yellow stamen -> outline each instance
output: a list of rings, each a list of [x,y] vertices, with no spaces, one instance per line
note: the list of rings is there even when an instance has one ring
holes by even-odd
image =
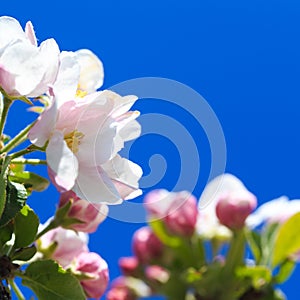
[[[75,130],[69,133],[64,136],[64,140],[66,141],[67,145],[69,148],[73,153],[77,153],[78,151],[78,146],[80,145],[81,141],[81,140],[84,136],[84,134]]]
[[[81,89],[80,89],[79,85],[76,92],[76,97],[81,98],[85,97],[88,93],[86,92],[88,91],[85,91]]]

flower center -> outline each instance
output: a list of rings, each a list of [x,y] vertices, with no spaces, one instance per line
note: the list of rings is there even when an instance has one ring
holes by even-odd
[[[83,98],[88,94],[87,91],[80,89],[80,86],[78,85],[76,93],[76,97],[79,98]]]
[[[84,134],[75,130],[69,133],[64,136],[64,140],[66,141],[67,145],[72,152],[76,154],[78,151],[78,146],[80,145],[81,141],[84,136]]]

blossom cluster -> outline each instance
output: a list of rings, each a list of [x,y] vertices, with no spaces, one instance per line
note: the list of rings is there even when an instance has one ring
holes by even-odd
[[[300,223],[300,209],[299,200],[290,201],[283,197],[267,203],[256,209],[258,199],[244,185],[239,179],[230,174],[224,174],[211,181],[205,188],[200,198],[198,206],[195,197],[186,191],[174,193],[163,190],[152,191],[144,197],[145,208],[148,214],[149,226],[143,227],[135,232],[132,239],[132,246],[133,256],[120,258],[119,263],[122,276],[114,280],[107,295],[107,300],[134,300],[155,295],[163,295],[170,299],[191,299],[195,300],[222,299],[285,299],[284,293],[277,286],[287,280],[299,258],[300,244],[295,225]]]
[[[0,18],[0,155],[0,259],[0,293],[9,294],[13,290],[19,298],[23,297],[15,286],[14,277],[21,277],[24,285],[29,286],[40,299],[56,299],[55,280],[61,276],[61,287],[58,293],[62,299],[83,299],[87,297],[98,299],[103,295],[109,280],[108,266],[104,259],[88,249],[88,233],[93,233],[108,215],[108,205],[120,204],[124,200],[133,198],[140,194],[138,182],[142,175],[142,170],[138,165],[120,156],[119,152],[124,147],[124,143],[139,137],[141,129],[136,119],[140,112],[130,110],[138,98],[133,95],[122,96],[110,90],[97,90],[103,86],[104,72],[102,61],[91,51],[86,49],[75,51],[61,51],[56,41],[52,37],[38,44],[32,22],[27,22],[24,30],[16,19],[5,16]],[[43,225],[39,224],[39,218],[26,203],[27,197],[31,192],[45,190],[49,184],[48,180],[37,174],[25,170],[25,165],[46,164],[49,178],[60,194],[55,214]],[[17,100],[27,103],[30,111],[38,114],[37,119],[11,138],[3,133],[10,106]],[[37,151],[45,152],[45,160],[26,155]],[[43,281],[43,276],[34,277],[45,272],[50,272],[45,274],[47,280]],[[27,265],[27,269],[20,269],[21,265]],[[21,146],[24,142],[28,142],[22,150]]]

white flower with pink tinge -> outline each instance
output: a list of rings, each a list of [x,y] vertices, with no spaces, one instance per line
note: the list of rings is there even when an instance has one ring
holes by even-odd
[[[258,207],[256,211],[247,218],[246,222],[249,227],[253,228],[258,226],[263,223],[282,223],[295,214],[300,212],[300,199],[290,200],[284,196],[265,203]]]
[[[227,239],[231,237],[231,231],[225,226],[221,224],[218,218],[216,213],[216,209],[218,202],[226,196],[231,195],[235,195],[240,194],[242,195],[250,193],[241,181],[236,177],[230,174],[224,174],[217,177],[207,184],[200,198],[198,207],[199,211],[198,219],[197,224],[197,230],[198,234],[206,238],[210,239],[214,237],[222,239]]]
[[[32,143],[40,148],[46,146],[46,154],[50,178],[60,191],[72,190],[81,198],[94,203],[117,204],[121,203],[123,199],[130,199],[139,194],[138,181],[142,175],[142,170],[138,165],[118,155],[119,151],[124,147],[124,143],[139,136],[140,132],[140,124],[135,120],[140,114],[135,111],[128,111],[137,99],[134,95],[122,97],[110,91],[93,93],[81,98],[65,102],[59,107],[54,96],[52,103],[40,116],[37,122],[29,133],[29,138]]]
[[[18,21],[11,17],[0,17],[0,86],[10,97],[18,97],[22,96],[35,97],[39,96],[47,92],[50,85],[54,83],[58,72],[60,51],[57,44],[54,39],[49,39],[41,43],[38,48],[37,41],[31,22],[27,22],[24,32]]]
[[[87,247],[88,239],[88,235],[82,232],[77,233],[73,230],[65,229],[61,227],[58,227],[54,229],[49,231],[45,234],[40,237],[37,241],[37,247],[39,252],[46,255],[46,257],[53,259],[57,262],[64,267],[69,266],[77,256],[83,252],[88,252],[88,245]],[[41,226],[40,230],[47,226],[51,220],[50,218],[45,224]],[[49,254],[49,249],[53,248],[53,244],[55,245],[54,251]]]
[[[70,99],[79,98],[83,96],[94,92],[101,87],[103,83],[104,73],[103,65],[99,58],[91,51],[87,49],[82,49],[75,52],[67,51],[60,52],[60,64],[58,74],[53,87],[54,92],[59,105]]]
[[[80,279],[80,283],[82,287],[86,294],[89,298],[98,299],[102,296],[106,289],[109,281],[109,275],[108,266],[105,260],[96,253],[92,252],[83,252],[77,256],[74,261],[73,265],[71,266],[71,270],[76,274],[84,275],[88,277],[87,279]]]

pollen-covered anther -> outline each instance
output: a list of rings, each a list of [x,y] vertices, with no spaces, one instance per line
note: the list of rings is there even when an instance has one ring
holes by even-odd
[[[83,98],[88,94],[87,91],[85,91],[81,89],[80,89],[79,85],[76,92],[76,97],[79,98]]]
[[[84,136],[84,134],[76,130],[73,131],[69,133],[64,136],[64,139],[67,144],[67,145],[69,148],[73,153],[77,153],[78,151],[78,146],[80,145],[81,141]]]

